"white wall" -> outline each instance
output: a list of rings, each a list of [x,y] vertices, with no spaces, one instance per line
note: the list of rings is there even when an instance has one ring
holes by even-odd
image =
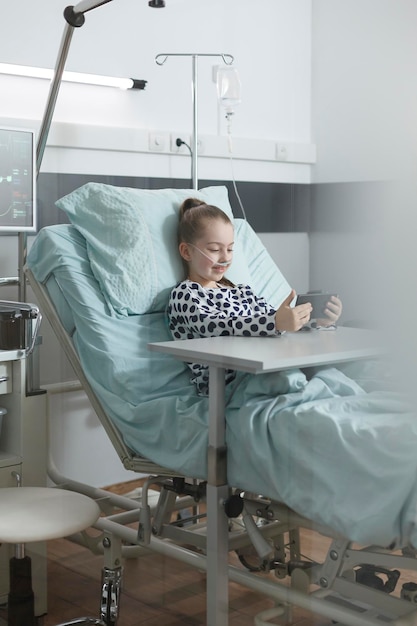
[[[314,0],[312,16],[312,134],[318,145],[318,159],[312,174],[313,182],[330,182],[392,179],[410,169],[412,154],[417,138],[417,127],[415,123],[415,108],[416,90],[414,76],[417,51],[417,4],[412,0]]]
[[[145,79],[149,83],[143,92],[122,92],[106,88],[63,84],[59,93],[49,145],[46,150],[41,171],[55,172],[174,177],[188,178],[190,169],[189,157],[149,153],[143,142],[149,131],[190,135],[192,130],[191,59],[171,57],[162,68],[153,61],[158,53],[228,53],[234,55],[242,83],[242,101],[233,120],[234,174],[237,180],[309,183],[312,169],[308,163],[280,162],[275,159],[275,142],[285,142],[297,147],[311,144],[310,94],[311,90],[311,0],[263,0],[262,4],[248,0],[168,0],[164,10],[149,9],[147,0],[115,0],[87,14],[85,26],[74,31],[66,69],[87,72]],[[61,469],[76,478],[100,485],[131,478],[111,452],[82,394],[51,398],[53,418],[52,449]],[[62,14],[66,4],[53,0],[43,0],[41,8],[31,0],[21,0],[8,6],[7,25],[0,39],[0,62],[47,67],[54,66],[65,24]],[[48,83],[38,80],[0,76],[2,98],[0,122],[38,128],[47,99]],[[300,291],[308,286],[308,237],[304,234],[273,235],[260,234],[291,283]],[[212,68],[220,59],[200,58],[199,63],[199,134],[213,142],[225,133],[224,113],[218,109]],[[41,381],[49,383],[71,377],[70,368],[48,326],[44,322]],[[199,178],[231,179],[230,159],[203,155],[199,160]],[[17,247],[15,237],[0,237],[0,275],[17,274]],[[77,441],[85,442],[85,450],[94,449],[98,455],[90,459],[78,451]],[[1,299],[17,299],[13,290],[3,289]],[[98,463],[102,458],[105,464],[105,475]]]
[[[412,246],[403,244],[415,229],[415,204],[412,193],[405,198],[398,188],[387,191],[386,181],[400,181],[415,178],[417,134],[416,116],[417,104],[417,84],[415,78],[415,60],[417,56],[417,5],[414,0],[314,0],[312,18],[312,125],[313,139],[317,145],[317,162],[312,168],[312,181],[324,184],[316,192],[314,209],[335,216],[332,223],[340,222],[330,229],[322,222],[310,237],[310,284],[320,284],[337,281],[337,288],[344,298],[347,318],[378,319],[389,309],[391,313],[391,327],[396,325],[396,317],[391,308],[401,306],[399,302],[387,305],[388,295],[404,274],[403,267],[395,280],[391,270],[394,263],[410,254]],[[385,181],[384,186],[368,186],[364,194],[360,181]],[[336,194],[329,193],[328,183],[349,183],[339,186]]]

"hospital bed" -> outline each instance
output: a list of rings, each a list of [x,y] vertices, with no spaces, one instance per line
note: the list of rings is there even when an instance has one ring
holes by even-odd
[[[393,386],[378,343],[370,332],[346,327],[333,331],[310,331],[273,338],[223,338],[173,342],[169,335],[165,310],[170,289],[183,275],[176,247],[177,210],[191,190],[139,190],[89,183],[57,202],[72,224],[46,227],[38,234],[30,252],[25,270],[41,309],[50,322],[125,468],[149,475],[138,502],[69,480],[51,465],[50,476],[57,484],[95,497],[104,512],[96,526],[104,533],[99,539],[83,538],[91,549],[104,551],[103,619],[116,625],[122,556],[138,556],[143,547],[178,559],[207,572],[207,625],[227,626],[227,579],[238,582],[277,600],[277,608],[257,617],[255,624],[265,624],[295,604],[342,623],[355,626],[390,623],[399,626],[417,624],[417,587],[405,572],[416,571],[417,425],[414,413]],[[228,278],[248,284],[277,307],[290,287],[247,222],[236,218],[234,262]],[[302,556],[299,528],[315,529],[331,539],[330,548],[322,562],[306,562]],[[186,363],[196,357],[210,366],[210,398],[196,396]],[[233,218],[225,187],[211,187],[192,193],[220,207]],[[227,564],[227,550],[233,550],[241,557],[242,569]],[[225,387],[223,373],[229,366],[238,370],[235,381]],[[156,505],[148,498],[154,485],[159,493]],[[207,519],[199,505],[207,502]]]

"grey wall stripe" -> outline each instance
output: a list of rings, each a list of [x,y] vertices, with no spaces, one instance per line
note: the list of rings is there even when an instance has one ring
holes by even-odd
[[[360,182],[342,182],[311,185],[311,207],[310,232],[358,232],[362,233],[373,232],[379,228],[384,228],[381,223],[387,204],[392,198],[392,183],[388,181],[362,181]]]
[[[311,186],[300,184],[245,182],[238,182],[237,186],[248,220],[256,232],[308,232],[310,228],[311,194]],[[67,174],[41,173],[38,180],[38,200],[39,222],[40,227],[52,224],[68,222],[66,215],[55,207],[55,201],[65,195],[84,184],[92,181],[114,185],[149,189],[170,188],[188,188],[190,184],[189,180],[179,179],[109,176]],[[230,201],[236,218],[242,216],[240,207],[231,181],[207,180],[201,180],[199,186],[224,185],[228,186]]]

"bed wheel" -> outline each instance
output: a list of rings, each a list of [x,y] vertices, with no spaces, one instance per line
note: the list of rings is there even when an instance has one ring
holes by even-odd
[[[102,574],[102,584],[101,607],[101,618],[107,626],[116,626],[118,619],[121,588],[122,569],[120,568],[111,569],[104,567]]]

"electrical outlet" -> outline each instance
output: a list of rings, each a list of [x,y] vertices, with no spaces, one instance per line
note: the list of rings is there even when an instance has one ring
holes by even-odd
[[[157,152],[162,152],[167,150],[168,142],[169,139],[167,134],[162,133],[158,132],[149,132],[149,147],[150,151]]]
[[[171,133],[170,140],[170,151],[175,154],[190,154],[189,148],[183,144],[179,146],[177,144],[177,139],[181,139],[183,141],[187,143],[191,150],[193,149],[192,138],[191,140],[190,136],[184,133]],[[197,143],[197,149],[198,155],[203,155],[205,150],[205,142],[203,138],[198,138]]]
[[[198,155],[203,155],[205,151],[205,143],[204,138],[198,136],[197,141],[197,151]],[[194,144],[193,137],[191,137],[190,140],[190,145],[192,151],[194,148]]]
[[[186,145],[183,144],[179,146],[177,144],[177,139],[181,140],[190,146],[190,140],[189,136],[185,133],[171,133],[170,138],[170,152],[177,154],[189,154],[189,150]]]
[[[289,156],[289,145],[285,143],[280,142],[276,144],[276,160],[281,161],[287,161]]]

